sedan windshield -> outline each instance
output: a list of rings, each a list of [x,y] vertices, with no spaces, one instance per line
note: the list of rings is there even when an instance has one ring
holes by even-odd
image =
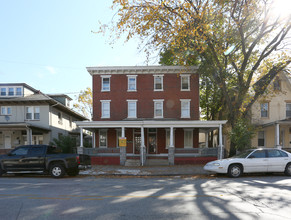
[[[254,150],[252,149],[248,150],[247,150],[240,153],[232,157],[233,158],[245,158]]]

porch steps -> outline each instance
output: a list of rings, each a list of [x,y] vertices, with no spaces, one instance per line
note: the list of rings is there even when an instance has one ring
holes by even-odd
[[[125,166],[140,166],[140,160],[138,159],[127,159],[125,163]]]
[[[169,165],[168,159],[147,159],[146,162],[146,166],[165,166]]]

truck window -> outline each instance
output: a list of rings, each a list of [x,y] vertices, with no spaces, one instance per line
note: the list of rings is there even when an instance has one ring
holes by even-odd
[[[46,148],[39,146],[41,147],[34,147],[30,148],[29,153],[29,155],[34,156],[43,156],[44,152],[44,149]]]
[[[60,153],[58,149],[57,148],[52,146],[48,146],[47,150],[47,154],[56,154]]]
[[[28,147],[21,147],[17,149],[16,149],[10,153],[12,154],[11,155],[15,156],[14,155],[22,156],[27,155],[28,149]]]

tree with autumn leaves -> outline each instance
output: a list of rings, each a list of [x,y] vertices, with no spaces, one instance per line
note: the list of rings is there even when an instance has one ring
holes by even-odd
[[[92,120],[93,116],[93,110],[92,95],[92,91],[90,87],[87,87],[86,90],[82,90],[78,96],[77,99],[78,102],[73,105],[74,108],[78,111],[82,112],[83,115],[89,119]]]
[[[290,54],[285,46],[291,25],[291,18],[290,14],[285,17],[279,16],[272,11],[273,1],[269,0],[114,0],[112,8],[117,11],[116,16],[111,25],[107,26],[115,39],[125,35],[127,41],[134,37],[139,37],[141,43],[148,52],[159,50],[164,52],[168,51],[171,55],[175,65],[200,65],[199,73],[211,98],[214,93],[218,95],[213,104],[216,109],[210,119],[227,119],[230,128],[234,129],[239,121],[247,116],[253,103],[263,94],[270,83],[279,72],[287,68],[291,61]],[[231,143],[231,152],[235,152],[235,142]],[[218,109],[215,102],[220,102]],[[207,107],[207,99],[204,106]]]

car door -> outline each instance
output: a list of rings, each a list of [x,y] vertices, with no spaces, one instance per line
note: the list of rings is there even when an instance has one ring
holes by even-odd
[[[39,145],[38,145],[31,147],[29,150],[25,160],[26,168],[28,170],[43,170],[44,166],[44,162],[45,146]]]
[[[278,149],[269,149],[268,151],[267,149],[268,157],[268,172],[284,172],[286,165],[288,162],[289,161],[288,154]]]
[[[3,161],[3,166],[6,171],[20,171],[25,169],[25,161],[28,151],[29,147],[27,146],[21,146],[11,151]]]
[[[257,150],[256,150],[247,157],[245,161],[244,168],[244,172],[267,172],[268,168],[268,160],[266,152],[266,150],[259,149]]]

